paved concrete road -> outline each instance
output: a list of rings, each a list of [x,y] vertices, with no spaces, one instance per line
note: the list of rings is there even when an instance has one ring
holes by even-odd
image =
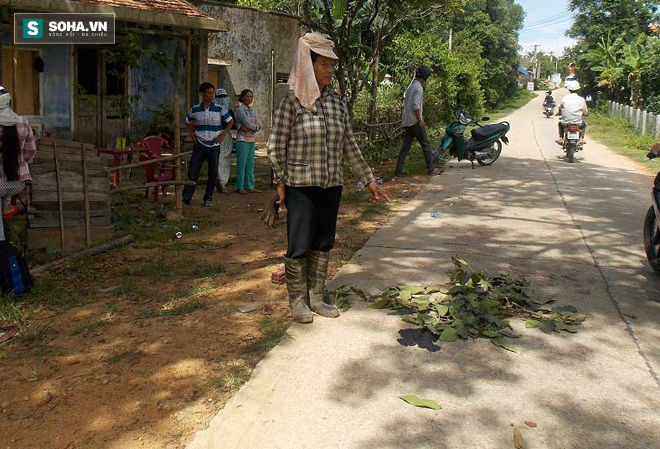
[[[577,334],[549,335],[514,324],[524,337],[516,341],[518,353],[504,351],[483,340],[443,344],[436,353],[398,343],[399,330],[408,326],[385,311],[370,310],[360,302],[336,321],[317,317],[312,326],[293,325],[290,340],[277,347],[258,365],[252,377],[203,432],[197,434],[188,449],[371,448],[514,448],[511,423],[521,428],[528,449],[550,448],[575,449],[660,448],[660,281],[647,266],[642,245],[642,223],[648,204],[652,178],[637,166],[591,140],[574,165],[563,161],[556,140],[556,119],[542,116],[540,98],[508,117],[512,125],[511,142],[494,166],[471,169],[469,162],[453,163],[388,224],[378,232],[330,284],[335,288],[345,284],[375,292],[390,286],[415,283],[437,284],[445,281],[454,253],[466,259],[475,269],[504,270],[529,279],[541,293],[555,295],[558,304],[573,304],[589,316]],[[409,393],[439,401],[444,409],[436,411],[412,407],[397,397]],[[537,422],[538,428],[526,428],[524,420]],[[437,220],[430,215],[437,209],[442,215]]]

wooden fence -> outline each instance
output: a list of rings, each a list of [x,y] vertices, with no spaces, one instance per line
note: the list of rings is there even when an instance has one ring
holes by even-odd
[[[633,127],[637,130],[640,135],[651,135],[656,139],[660,134],[660,115],[639,109],[635,109],[628,105],[621,104],[610,100],[609,105],[609,110],[610,114],[627,118]]]

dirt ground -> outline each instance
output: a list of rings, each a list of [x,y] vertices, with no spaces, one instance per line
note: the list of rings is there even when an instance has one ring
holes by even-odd
[[[164,221],[164,212],[172,206],[173,194],[155,204],[138,193],[121,200],[116,208],[118,236],[130,233],[137,238],[133,244],[82,260],[59,265],[53,271],[36,278],[35,288],[28,296],[12,302],[0,298],[0,354],[0,449],[89,449],[182,448],[198,430],[205,428],[210,420],[246,380],[263,355],[283,337],[290,322],[285,287],[271,283],[271,273],[279,269],[285,246],[285,211],[276,229],[266,228],[259,220],[259,210],[274,191],[270,190],[264,156],[258,157],[258,185],[264,193],[215,195],[213,208],[201,207],[201,189],[197,189],[192,206],[183,210],[187,218],[177,225],[184,236],[176,240],[173,225]],[[424,175],[390,179],[393,167],[386,163],[374,171],[385,179],[383,187],[393,201],[387,205],[370,206],[365,190],[357,190],[348,178],[340,211],[336,247],[331,253],[331,277],[400,206],[417,193],[428,180]],[[256,309],[250,313],[238,310],[246,306]]]

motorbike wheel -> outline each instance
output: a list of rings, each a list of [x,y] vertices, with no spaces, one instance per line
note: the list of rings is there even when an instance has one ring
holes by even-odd
[[[644,222],[644,246],[648,261],[656,275],[660,276],[660,257],[659,253],[660,249],[660,230],[653,206],[651,206],[647,211]]]
[[[568,147],[567,145],[566,152],[567,158],[569,163],[574,163],[574,156],[575,150],[574,146],[570,145]]]
[[[493,142],[487,152],[487,156],[477,159],[478,164],[482,166],[487,166],[493,164],[499,157],[502,151],[502,143],[498,140]]]

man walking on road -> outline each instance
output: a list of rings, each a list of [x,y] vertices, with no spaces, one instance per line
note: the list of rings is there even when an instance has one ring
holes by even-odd
[[[403,144],[399,154],[395,170],[395,175],[400,175],[405,174],[404,167],[407,156],[411,148],[413,138],[416,138],[420,144],[426,161],[428,176],[438,175],[441,171],[434,167],[433,162],[433,153],[426,134],[426,130],[423,115],[423,86],[432,72],[430,68],[422,65],[417,68],[415,73],[415,77],[408,88],[405,94],[405,100],[402,120],[403,132]]]

